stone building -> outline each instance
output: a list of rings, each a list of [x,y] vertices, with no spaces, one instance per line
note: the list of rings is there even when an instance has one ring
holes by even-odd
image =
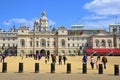
[[[85,53],[87,49],[111,49],[120,48],[120,38],[119,34],[120,30],[120,25],[118,24],[111,25],[109,26],[110,30],[109,32],[103,29],[85,29],[83,25],[73,25],[71,26],[75,29],[68,29],[64,26],[61,26],[57,29],[48,26],[49,21],[47,17],[46,16],[46,12],[44,11],[43,10],[41,18],[35,21],[33,26],[34,28],[35,29],[31,30],[26,26],[22,26],[17,29],[14,28],[14,27],[8,32],[0,30],[0,53],[6,53],[6,54],[10,53],[16,55],[25,54],[23,55],[29,54],[33,54],[40,53],[44,54],[48,52],[49,50],[50,54],[63,55],[72,55],[70,54],[79,55]]]

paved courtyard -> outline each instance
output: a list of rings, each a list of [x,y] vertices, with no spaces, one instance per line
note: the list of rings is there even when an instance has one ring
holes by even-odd
[[[50,73],[51,61],[51,59],[46,65],[45,63],[45,59],[43,56],[41,60],[37,60],[37,61],[32,58],[24,58],[22,61],[21,57],[7,57],[5,60],[6,63],[7,61],[7,73],[2,73],[2,63],[0,63],[0,80],[120,80],[120,74],[119,76],[115,76],[114,73],[114,65],[116,64],[120,65],[120,61],[119,63],[120,57],[116,56],[112,57],[114,56],[107,56],[108,60],[107,67],[108,68],[103,70],[103,74],[98,74],[98,70],[96,68],[92,70],[90,64],[90,59],[88,56],[87,73],[88,74],[82,74],[82,56],[78,56],[74,57],[73,56],[71,57],[67,57],[67,63],[71,63],[71,73],[69,74],[66,73],[66,69],[67,65],[59,65],[57,60],[55,67],[55,73]],[[24,68],[23,73],[18,73],[19,62],[23,62]],[[39,63],[39,67],[40,69],[39,73],[34,73],[35,71],[35,63]],[[95,58],[96,60],[96,57]],[[58,61],[58,58],[57,59]],[[101,61],[100,62],[101,64]]]

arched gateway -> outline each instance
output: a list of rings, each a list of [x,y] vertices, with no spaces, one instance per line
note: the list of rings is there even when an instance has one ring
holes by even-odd
[[[40,55],[41,53],[44,57],[46,54],[46,52],[43,48],[41,51],[40,49]]]

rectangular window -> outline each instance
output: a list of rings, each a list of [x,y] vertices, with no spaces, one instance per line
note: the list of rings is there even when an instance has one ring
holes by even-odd
[[[68,42],[68,47],[70,47],[70,44]]]
[[[13,47],[15,47],[15,44],[13,42]]]
[[[30,41],[30,47],[32,47],[32,41]]]
[[[84,45],[84,43],[82,43],[82,48]]]
[[[57,42],[53,41],[53,46],[56,47],[56,43]]]
[[[38,47],[39,46],[39,42],[37,41],[36,43],[36,47]]]
[[[4,37],[3,40],[4,41],[5,41]]]
[[[74,43],[73,46],[74,48]]]
[[[49,47],[50,46],[48,42],[47,46]]]
[[[68,38],[68,42],[70,39],[71,38]]]
[[[8,44],[8,47],[10,47],[10,44]]]
[[[3,43],[3,47],[5,47],[5,43]]]

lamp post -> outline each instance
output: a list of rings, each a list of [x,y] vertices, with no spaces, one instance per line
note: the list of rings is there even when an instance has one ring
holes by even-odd
[[[33,54],[35,54],[35,27],[34,25],[33,36]]]

